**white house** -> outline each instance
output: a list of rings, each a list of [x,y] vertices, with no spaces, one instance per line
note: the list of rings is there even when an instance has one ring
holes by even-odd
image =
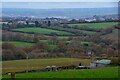
[[[97,20],[94,18],[92,19],[85,19],[86,22],[95,22]]]
[[[111,60],[101,59],[103,60],[99,60],[92,62],[94,63],[90,63],[90,68],[94,68],[103,67],[111,63]]]

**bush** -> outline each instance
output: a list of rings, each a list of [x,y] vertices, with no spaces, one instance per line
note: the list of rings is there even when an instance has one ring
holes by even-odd
[[[120,59],[117,57],[111,57],[110,60],[111,60],[111,64],[116,65],[120,65]]]

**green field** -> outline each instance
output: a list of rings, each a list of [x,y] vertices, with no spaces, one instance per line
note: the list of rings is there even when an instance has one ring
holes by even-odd
[[[70,37],[68,36],[58,36],[59,39],[68,39]]]
[[[20,47],[27,46],[32,46],[33,43],[24,42],[14,41],[4,41],[1,43],[8,42],[6,43],[11,43],[15,45]]]
[[[16,78],[118,78],[118,67],[106,67],[102,68],[95,69],[81,70],[69,70],[57,72],[43,72],[29,73],[18,74],[17,73]],[[2,76],[5,77],[10,77],[8,76]]]
[[[92,31],[80,30],[79,29],[80,32],[88,34],[95,34],[97,32]]]
[[[48,40],[40,40],[40,42],[48,43]]]
[[[7,61],[3,61],[3,65],[2,63],[3,67],[3,73],[10,72],[16,72],[28,70],[33,70],[45,68],[47,66],[53,66],[51,65],[59,66],[72,65],[72,64],[77,65],[81,62],[83,66],[84,65],[89,65],[91,61],[92,60],[87,59],[83,59],[71,58],[54,58],[52,59],[35,59],[23,60],[19,60]],[[27,66],[28,64],[28,68]]]
[[[14,46],[22,47],[27,46],[31,46],[35,43],[22,42],[16,41],[2,41],[4,42],[0,42],[0,45],[2,45],[2,43],[10,43],[16,45]],[[50,49],[54,49],[56,46],[57,45],[49,44]],[[47,43],[48,43],[48,40],[41,40],[38,42]]]
[[[19,29],[14,29],[12,30],[18,31],[29,32],[33,32],[42,34],[47,35],[53,33],[55,33],[59,35],[72,35],[72,33],[64,31],[55,30],[44,28],[17,28]],[[114,25],[118,24],[118,22],[105,22],[101,23],[87,23],[73,24],[67,24],[70,26],[74,27],[76,24],[78,27],[85,26],[93,28],[105,28],[112,27]],[[80,32],[88,34],[94,34],[97,32],[83,30],[79,30]]]
[[[118,24],[118,22],[105,22],[103,23],[86,23],[74,24],[69,24],[69,26],[73,26],[73,28],[76,24],[78,27],[85,26],[93,28],[105,28],[112,27],[114,25]]]
[[[21,28],[17,29],[12,29],[16,31],[31,32],[34,32],[42,34],[48,34],[55,33],[59,35],[71,35],[73,34],[68,32],[62,31],[54,30],[43,28]]]

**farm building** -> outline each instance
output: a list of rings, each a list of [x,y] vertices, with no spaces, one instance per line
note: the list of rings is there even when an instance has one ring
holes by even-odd
[[[86,21],[84,22],[95,22],[97,20],[94,18],[89,18],[84,20]]]
[[[90,63],[90,68],[97,68],[106,66],[111,63],[111,60],[103,59],[104,60],[99,60],[95,61],[92,63]]]
[[[57,67],[55,66],[47,66],[46,69],[46,71],[52,72],[57,71]]]
[[[75,69],[89,69],[89,67],[85,66],[79,66]]]

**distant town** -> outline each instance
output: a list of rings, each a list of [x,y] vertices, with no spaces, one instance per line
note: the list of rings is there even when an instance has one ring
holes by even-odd
[[[35,21],[41,21],[45,22],[46,21],[50,21],[54,24],[55,23],[64,23],[62,24],[66,23],[69,24],[70,23],[74,24],[79,23],[84,23],[88,22],[86,23],[99,22],[118,22],[119,20],[118,15],[114,15],[100,16],[94,15],[93,17],[89,17],[76,19],[72,18],[64,18],[60,17],[62,18],[55,17],[51,17],[41,18],[37,17],[39,18],[33,17],[10,17],[6,16],[5,18],[5,16],[1,18],[3,20],[0,20],[0,22],[5,22],[14,21],[20,23],[25,23],[27,21],[31,23],[33,23]]]

